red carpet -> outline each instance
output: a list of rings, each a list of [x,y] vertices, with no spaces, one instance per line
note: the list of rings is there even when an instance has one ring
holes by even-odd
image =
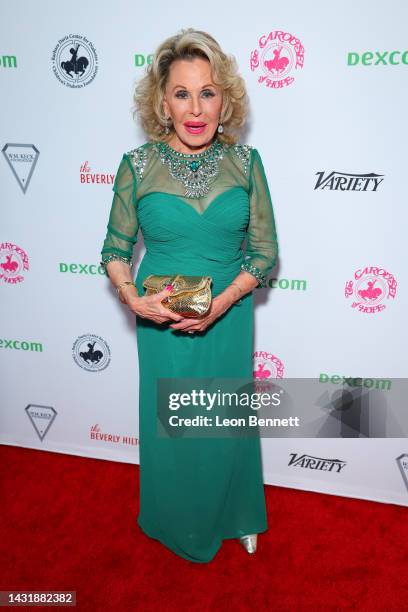
[[[0,590],[77,590],[77,610],[97,612],[151,610],[215,611],[230,610],[273,610],[279,612],[358,610],[370,612],[408,610],[408,530],[407,509],[399,506],[300,491],[267,485],[266,492],[270,530],[258,537],[258,551],[250,557],[236,540],[226,540],[215,559],[209,564],[194,564],[182,559],[142,533],[136,524],[138,509],[138,466],[0,445],[1,473],[1,521],[0,525],[1,557]]]

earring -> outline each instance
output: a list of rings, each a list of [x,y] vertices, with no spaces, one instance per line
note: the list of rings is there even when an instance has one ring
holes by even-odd
[[[220,124],[219,124],[217,129],[218,133],[222,133],[224,132],[224,128],[221,122]]]
[[[164,131],[167,136],[170,132],[170,130],[167,124],[167,117],[166,120],[166,124],[164,130]]]

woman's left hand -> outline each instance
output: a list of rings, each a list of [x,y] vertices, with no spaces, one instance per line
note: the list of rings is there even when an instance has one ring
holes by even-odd
[[[180,321],[169,325],[171,328],[182,331],[189,332],[199,332],[203,331],[225,312],[227,311],[232,304],[227,298],[219,296],[212,298],[210,309],[204,317],[196,318],[184,318]]]

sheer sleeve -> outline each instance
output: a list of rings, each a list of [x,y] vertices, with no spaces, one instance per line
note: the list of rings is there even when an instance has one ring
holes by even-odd
[[[101,253],[101,260],[100,264],[103,268],[107,276],[106,264],[110,261],[117,259],[131,265],[134,244],[137,242],[137,236],[139,225],[137,217],[136,202],[136,194],[137,180],[131,163],[126,153],[122,159],[116,174],[114,185],[112,189],[114,193],[110,211],[106,234]]]
[[[257,149],[253,148],[252,152],[249,183],[250,217],[247,230],[247,242],[245,260],[241,265],[242,269],[254,275],[259,281],[258,285],[263,285],[269,272],[276,264],[278,253],[278,243],[272,201],[262,161]]]

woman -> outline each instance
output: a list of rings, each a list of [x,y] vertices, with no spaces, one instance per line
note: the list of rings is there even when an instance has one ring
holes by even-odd
[[[277,259],[278,247],[271,199],[260,155],[253,146],[238,144],[234,133],[244,124],[247,111],[247,97],[243,79],[238,75],[234,58],[227,56],[209,34],[189,28],[166,40],[160,45],[135,92],[135,109],[149,140],[123,156],[116,175],[113,200],[102,253],[102,265],[118,292],[120,300],[135,314],[139,365],[140,510],[137,521],[144,533],[158,540],[179,556],[194,562],[205,563],[213,559],[225,538],[238,538],[248,552],[255,552],[257,535],[267,529],[259,437],[164,439],[156,435],[156,384],[159,378],[200,377],[240,377],[252,379],[253,327],[253,289],[263,282]],[[143,280],[150,274],[177,274],[212,276],[212,301],[210,311],[202,318],[184,318],[170,311],[161,302],[169,295],[170,287],[153,296],[144,295]],[[133,284],[131,273],[132,251],[140,227],[146,249]],[[247,244],[245,257],[241,245],[246,237]]]

